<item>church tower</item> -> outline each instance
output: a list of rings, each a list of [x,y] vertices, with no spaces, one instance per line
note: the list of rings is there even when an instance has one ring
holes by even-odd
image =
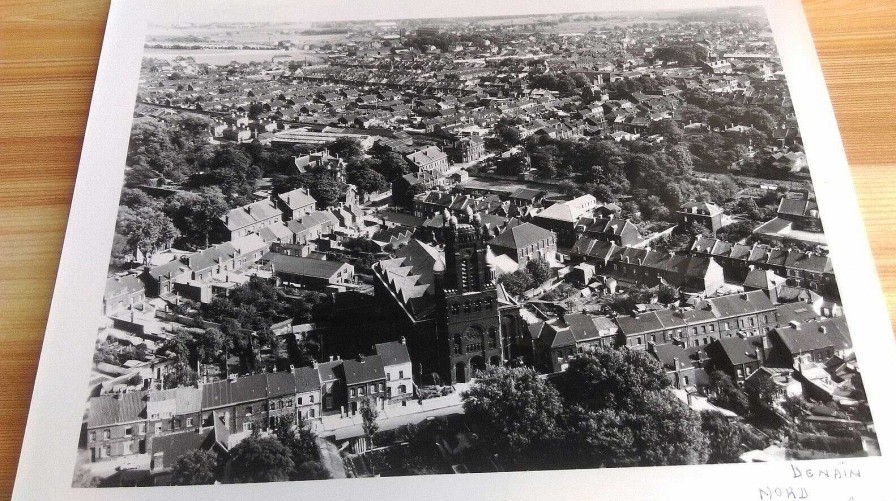
[[[485,242],[489,235],[483,228],[479,215],[472,215],[469,224],[459,223],[457,217],[446,217],[443,229],[445,258],[444,266],[434,270],[439,316],[438,334],[440,349],[443,353],[440,374],[449,375],[452,383],[469,381],[474,376],[476,371],[485,369],[486,365],[503,365],[504,359],[496,288],[486,258],[488,249]]]

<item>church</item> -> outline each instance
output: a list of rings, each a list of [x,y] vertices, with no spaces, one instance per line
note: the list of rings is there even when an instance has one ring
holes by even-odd
[[[434,383],[449,384],[467,382],[488,365],[499,366],[525,354],[531,349],[523,339],[518,304],[495,279],[495,270],[486,241],[492,236],[484,226],[478,214],[470,217],[467,223],[459,223],[458,218],[445,214],[441,245],[431,245],[415,239],[397,252],[395,258],[380,261],[373,266],[375,278],[375,296],[393,319],[397,333],[406,337],[408,349],[414,364],[414,375],[421,384]]]

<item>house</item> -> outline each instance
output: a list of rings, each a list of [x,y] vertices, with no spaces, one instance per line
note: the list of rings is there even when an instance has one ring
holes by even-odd
[[[708,376],[703,368],[697,366],[700,364],[691,359],[691,351],[680,345],[669,343],[667,344],[649,344],[647,351],[660,362],[672,386],[678,389],[685,389],[691,387],[699,388],[707,385]]]
[[[483,139],[479,136],[473,136],[461,138],[454,142],[452,152],[455,158],[455,162],[462,163],[474,162],[482,158],[485,154],[485,148]]]
[[[137,277],[133,275],[125,275],[123,276],[115,276],[107,278],[103,299],[103,314],[108,316],[139,303],[144,302],[146,295],[146,291],[143,282]]]
[[[488,242],[494,252],[506,254],[518,263],[519,268],[525,267],[528,261],[538,259],[552,261],[556,259],[557,246],[556,237],[554,233],[531,223],[524,223],[516,226],[509,226],[497,236]]]
[[[329,211],[315,211],[299,216],[287,222],[287,227],[294,235],[292,243],[300,245],[306,245],[324,236],[332,234],[339,225],[339,219],[336,215]]]
[[[742,385],[748,377],[765,363],[765,348],[763,344],[763,336],[742,337],[738,336],[718,339],[705,347],[705,351],[710,358],[712,367],[725,373],[738,385]]]
[[[316,200],[311,196],[306,188],[299,188],[277,195],[276,202],[283,213],[285,221],[291,220],[313,212],[316,207]]]
[[[300,367],[292,369],[292,374],[295,381],[295,406],[297,415],[303,419],[318,419],[321,417],[322,393],[323,384],[320,377],[320,373],[315,367]]]
[[[262,257],[261,262],[269,267],[279,283],[317,290],[324,290],[336,286],[341,286],[354,283],[354,266],[348,263],[288,255],[273,252],[269,252]]]
[[[448,156],[441,149],[436,146],[431,146],[406,155],[407,160],[416,167],[418,176],[429,174],[437,177],[441,177],[447,172],[449,164]]]
[[[677,211],[681,224],[686,225],[693,223],[698,223],[703,225],[714,234],[723,226],[723,220],[724,210],[720,207],[710,202],[690,202],[685,204]]]
[[[779,403],[789,398],[795,398],[803,395],[803,391],[802,384],[795,377],[794,371],[789,368],[785,368],[762,366],[747,377],[744,382],[744,388],[761,388],[767,385],[766,381],[771,381],[771,385],[774,389],[772,392],[772,398],[774,403]]]
[[[818,245],[826,245],[826,240],[816,202],[808,199],[807,195],[803,198],[794,198],[784,197],[780,200],[776,217],[766,222],[754,229],[753,233],[767,237],[777,241],[795,241]]]
[[[350,415],[356,415],[365,400],[370,401],[370,405],[375,408],[381,408],[383,401],[387,399],[385,370],[380,355],[372,355],[370,356],[344,360],[342,365],[345,387],[347,391],[347,403],[346,412]]]
[[[90,462],[103,461],[118,457],[147,452],[148,426],[146,408],[146,392],[115,393],[97,396],[90,399],[86,425],[87,433],[87,448],[90,452]]]
[[[220,223],[216,235],[220,242],[228,241],[254,233],[267,226],[281,222],[283,218],[283,213],[272,200],[263,200],[232,209],[219,218]]]
[[[392,401],[403,401],[413,397],[414,391],[414,385],[412,377],[412,365],[405,338],[402,338],[400,342],[391,342],[375,344],[375,351],[382,362],[386,378],[386,398]]]
[[[529,326],[529,331],[533,341],[533,346],[536,362],[549,372],[554,373],[564,371],[567,367],[568,361],[576,355],[592,351],[597,347],[609,347],[615,345],[618,328],[609,318],[581,313],[579,314],[567,314],[560,318],[542,322],[537,322]]]
[[[852,343],[848,326],[844,316],[802,323],[795,321],[789,325],[780,327],[771,331],[768,335],[771,346],[770,359],[780,366],[797,368],[802,364],[807,364],[813,362],[824,363],[835,355],[843,358],[852,352]]]
[[[591,238],[599,241],[610,242],[620,246],[631,246],[639,243],[642,241],[638,228],[628,220],[612,217],[608,218],[582,218],[578,221],[576,233],[588,238]]]
[[[532,222],[541,227],[552,231],[558,236],[558,246],[567,248],[572,247],[576,239],[576,225],[581,217],[588,215],[598,206],[597,201],[593,195],[584,195],[569,201],[556,203],[540,212],[533,218]]]

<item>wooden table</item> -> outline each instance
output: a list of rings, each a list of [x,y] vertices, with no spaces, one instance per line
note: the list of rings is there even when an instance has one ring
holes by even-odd
[[[0,215],[0,427],[0,499],[9,498],[57,266],[76,171],[108,7],[108,0],[4,0],[0,9]],[[896,3],[889,0],[803,0],[843,137],[876,261],[886,292],[892,319],[896,310],[896,238],[889,233],[896,213],[896,196],[892,195],[896,180],[896,129]]]

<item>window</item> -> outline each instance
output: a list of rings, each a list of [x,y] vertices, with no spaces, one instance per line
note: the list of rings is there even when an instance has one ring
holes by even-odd
[[[377,386],[376,384],[372,384],[371,383],[369,392],[372,393],[378,392],[377,391]]]
[[[186,426],[188,427],[192,427],[193,425],[193,419],[192,417],[188,417],[187,419],[186,417]]]
[[[697,327],[693,327],[692,329],[692,333],[695,334],[699,333],[698,332],[698,328]]]
[[[126,427],[125,430],[125,436],[127,436],[129,437],[133,435],[133,428],[131,427]]]
[[[653,334],[650,335],[650,340],[651,342],[655,342],[656,340],[656,336]]]
[[[749,321],[750,327],[754,327],[755,325],[755,320],[754,318],[750,318]]]
[[[96,441],[96,433],[95,431],[91,431],[90,434],[90,441]]]
[[[140,423],[138,427],[138,433],[141,434],[146,434],[147,428],[147,427],[146,423]]]
[[[294,400],[290,399],[286,401],[286,407],[289,408],[293,407],[293,401]]]
[[[403,371],[404,370],[400,370],[399,373],[399,379],[403,379],[404,378]]]
[[[162,429],[162,424],[161,422],[157,422],[156,424],[155,422],[155,433],[157,434],[161,433]]]
[[[715,332],[715,326],[714,324],[710,324],[709,327],[709,331],[711,332]]]
[[[391,381],[391,374],[392,373],[388,372],[387,371],[386,376],[387,381]]]
[[[314,418],[315,416],[315,409],[313,408],[312,407],[309,411],[309,417]]]
[[[355,397],[356,395],[356,391],[354,388],[350,390],[350,395],[351,397]]]
[[[309,395],[309,403],[314,403],[314,395]]]
[[[729,330],[730,328],[730,323],[726,321],[724,324],[724,328],[725,330]]]
[[[381,392],[385,391],[384,390],[384,383],[379,383],[378,387],[378,391]]]
[[[298,397],[298,405],[302,405],[303,403],[303,397]],[[353,391],[352,389],[352,396],[354,396]]]
[[[688,376],[684,376],[684,383],[686,386],[689,385],[689,378]]]
[[[103,437],[106,441],[107,440],[111,438],[111,430],[109,429],[105,429],[103,433]]]
[[[246,416],[251,416],[252,414],[252,406],[247,406],[246,409]]]
[[[358,395],[361,396],[365,395],[365,388],[362,386],[358,388]]]

